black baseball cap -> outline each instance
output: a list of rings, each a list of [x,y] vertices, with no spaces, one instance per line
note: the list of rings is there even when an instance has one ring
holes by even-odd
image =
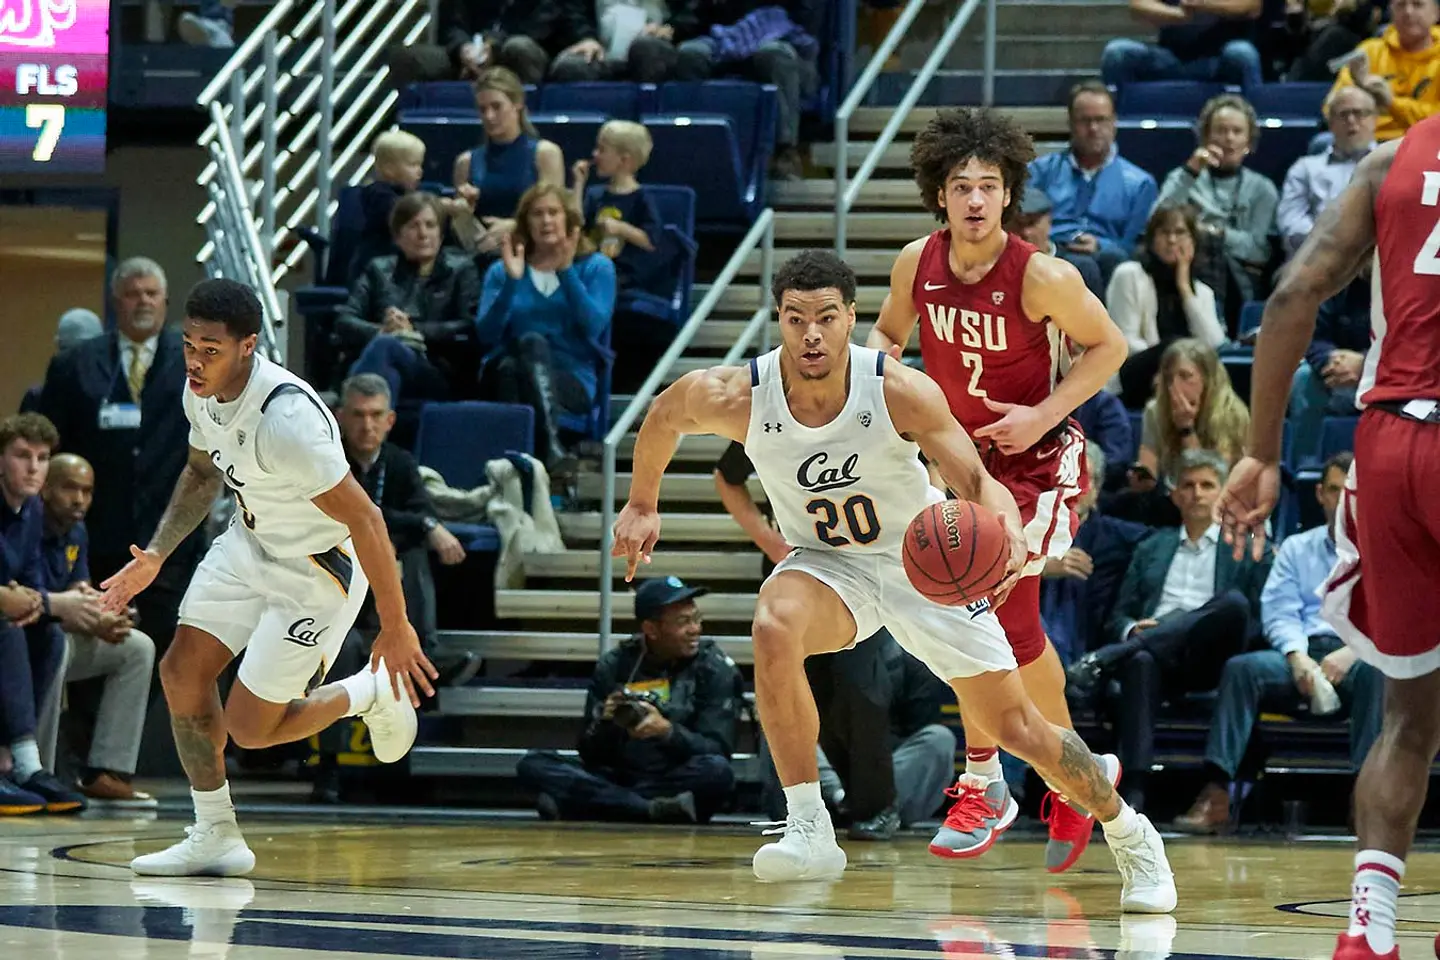
[[[655,619],[664,607],[703,595],[708,592],[705,588],[688,586],[679,577],[673,576],[645,580],[634,590],[634,611],[636,619],[642,621]]]
[[[1052,211],[1052,202],[1046,193],[1040,188],[1031,185],[1026,187],[1022,195],[1019,212],[1023,216],[1037,216]]]

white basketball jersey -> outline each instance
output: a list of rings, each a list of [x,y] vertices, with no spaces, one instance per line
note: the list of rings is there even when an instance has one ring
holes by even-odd
[[[830,423],[819,427],[802,426],[791,414],[782,384],[779,349],[750,361],[752,376],[752,407],[744,446],[770,502],[774,517],[787,541],[796,547],[844,550],[853,554],[898,552],[908,523],[928,504],[945,499],[930,483],[916,444],[901,437],[890,420],[884,394],[884,354],[872,349],[850,345],[849,393],[844,408]]]
[[[237,509],[231,525],[254,539],[266,555],[283,559],[323,554],[347,540],[349,528],[323,513],[310,499],[342,480],[348,468],[337,423],[325,404],[305,381],[257,354],[247,386],[234,402],[222,405],[214,398],[199,399],[187,388],[184,394],[184,408],[191,425],[190,445],[205,450],[235,496]],[[275,399],[298,392],[312,404],[329,429],[328,440],[321,429],[313,454],[315,459],[307,463],[280,462],[261,464],[256,453],[262,420]],[[305,489],[314,486],[317,473],[323,476],[319,489]]]

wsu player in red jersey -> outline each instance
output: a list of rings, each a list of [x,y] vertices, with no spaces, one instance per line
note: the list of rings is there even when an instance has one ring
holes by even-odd
[[[1070,728],[1063,668],[1042,627],[1039,608],[1039,576],[1047,556],[1064,556],[1079,520],[1070,507],[1088,483],[1082,429],[1069,417],[1118,370],[1128,352],[1123,336],[1072,265],[1048,255],[1001,227],[1004,217],[1019,203],[1034,150],[1031,138],[1011,118],[987,109],[941,110],[915,139],[911,157],[923,205],[947,226],[906,246],[892,270],[890,291],[867,345],[900,353],[919,319],[921,349],[927,374],[942,386],[954,415],[979,445],[988,470],[1015,495],[1025,523],[1030,555],[1025,577],[996,611],[1012,645],[1027,691],[1049,722]],[[929,849],[940,856],[967,857],[981,855],[1014,819],[1019,810],[1003,781],[993,738],[967,722],[967,770],[950,793],[957,801]],[[1051,835],[1046,852],[1047,870],[1059,873],[1074,864],[1090,842],[1093,816],[1052,792],[1041,807]],[[1067,339],[1085,350],[1061,380],[1062,362],[1069,362]],[[1118,759],[1106,756],[1106,772],[1114,783],[1120,775]]]
[[[1395,931],[1397,897],[1440,739],[1440,596],[1435,575],[1440,566],[1440,505],[1435,496],[1435,478],[1440,476],[1440,158],[1440,117],[1427,118],[1409,129],[1403,140],[1381,146],[1360,163],[1345,193],[1327,206],[1268,301],[1255,357],[1248,455],[1237,464],[1215,510],[1238,556],[1249,538],[1257,551],[1263,546],[1264,524],[1278,497],[1281,436],[1291,375],[1310,340],[1318,306],[1353,280],[1374,249],[1378,264],[1372,272],[1373,338],[1356,397],[1364,409],[1355,434],[1355,457],[1336,521],[1337,564],[1324,588],[1322,613],[1352,649],[1386,676],[1383,727],[1357,778],[1354,799],[1358,844],[1348,930],[1338,938],[1335,960],[1399,960]]]

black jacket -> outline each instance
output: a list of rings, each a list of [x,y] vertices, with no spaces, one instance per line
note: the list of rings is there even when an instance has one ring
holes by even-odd
[[[485,35],[498,44],[509,38],[523,36],[532,38],[553,58],[574,42],[595,35],[593,0],[447,0],[441,0],[439,7],[440,37],[453,63],[458,66],[458,52],[461,46],[472,41],[475,34]]]
[[[351,469],[361,486],[380,508],[396,553],[403,553],[425,544],[426,521],[435,517],[434,509],[422,484],[417,464],[411,453],[386,441],[381,447],[375,463],[365,471],[346,449]]]
[[[645,656],[643,637],[636,635],[602,657],[598,662],[586,697],[586,725],[577,749],[586,766],[655,774],[670,769],[696,755],[715,754],[729,758],[732,752],[743,689],[738,669],[713,641],[703,640],[694,659],[663,664]],[[634,740],[622,726],[601,717],[606,697],[629,684],[647,683],[669,682],[669,699],[659,708],[672,725],[672,733],[664,739]]]
[[[145,546],[153,534],[188,457],[190,428],[182,406],[185,377],[181,337],[169,328],[160,335],[141,395],[141,426],[137,429],[100,430],[98,421],[101,402],[131,403],[116,331],[83,342],[51,361],[40,397],[39,411],[52,420],[60,433],[60,450],[78,454],[90,461],[95,473],[94,501],[87,518],[93,557],[127,557],[130,544]],[[189,550],[199,546],[198,534],[191,537]],[[192,557],[183,546],[176,554]],[[110,571],[96,570],[97,578]]]
[[[410,316],[412,324],[429,344],[439,344],[472,335],[479,304],[481,287],[479,274],[472,258],[461,252],[443,248],[430,275],[423,278],[411,263],[395,255],[377,257],[367,264],[353,285],[347,302],[337,309],[336,330],[345,346],[360,349],[380,332],[384,312],[389,306],[397,307]]]

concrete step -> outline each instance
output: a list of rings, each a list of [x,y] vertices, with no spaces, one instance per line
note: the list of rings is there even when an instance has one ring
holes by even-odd
[[[772,181],[770,185],[771,203],[780,209],[791,208],[826,207],[834,210],[835,186],[833,179],[812,179],[784,182]],[[871,208],[897,208],[912,211],[919,209],[920,203],[917,188],[911,178],[897,179],[870,179],[862,188],[856,210]],[[826,164],[833,166],[833,144]]]
[[[681,438],[677,451],[671,463],[702,463],[712,468],[715,461],[720,457],[731,442],[726,438],[709,435],[689,435]],[[634,433],[623,437],[618,447],[617,456],[625,461],[632,455],[634,447]]]
[[[882,152],[877,171],[911,171],[909,141],[896,140]],[[824,168],[833,168],[837,154],[836,145],[832,140],[812,144],[810,158],[815,165]],[[852,139],[848,146],[847,155],[849,159],[848,169],[855,171],[864,163],[873,146],[873,141]],[[1064,149],[1065,143],[1061,140],[1037,140],[1035,142],[1036,153],[1041,155]],[[917,208],[919,200],[914,200],[912,183],[912,199]]]
[[[1115,35],[1091,34],[1088,26],[1083,28],[1087,35],[1033,35],[997,34],[996,65],[998,69],[1021,71],[1039,69],[1091,70],[1098,75],[1105,44]],[[983,62],[983,31],[966,29],[945,58],[943,66],[952,69],[971,68]],[[929,55],[930,47],[912,46],[901,52],[901,66],[910,69],[921,69]],[[1132,25],[1118,32],[1118,36],[1128,36],[1137,33]],[[1082,24],[1085,18],[1077,17]]]
[[[474,652],[489,660],[595,662],[599,654],[597,633],[514,631],[458,631],[440,632],[439,639],[442,653]],[[717,636],[707,632],[706,639],[714,640],[736,663],[747,664],[753,663],[753,647],[748,633]],[[611,633],[612,646],[629,638],[629,633]],[[628,613],[630,605],[627,599],[622,605]],[[700,582],[697,575],[692,581]]]
[[[1018,120],[1032,136],[1063,138],[1068,136],[1068,124],[1064,106],[1017,106],[1000,108]],[[894,112],[893,108],[882,106],[857,108],[851,122],[851,135],[876,134],[882,131]],[[901,126],[901,135],[912,135],[924,127],[940,108],[932,106],[923,106],[914,108]],[[997,89],[1004,79],[997,77]]]
[[[726,552],[672,549],[662,550],[653,555],[651,564],[645,568],[647,577],[673,575],[698,581],[715,580],[758,580],[762,575],[762,558],[758,551]],[[524,557],[524,567],[527,577],[594,579],[599,577],[600,559],[597,550],[572,550],[557,554],[532,554]],[[594,496],[598,498],[599,476],[582,474],[580,486],[583,496],[588,487],[597,488]],[[624,567],[621,563],[613,572],[618,579],[624,576]],[[671,478],[667,477],[665,482],[668,486]]]
[[[713,475],[708,473],[667,473],[661,483],[661,508],[669,509],[692,503],[719,504],[720,499],[714,485]],[[600,499],[603,492],[603,478],[598,474],[583,474],[579,479],[579,495],[585,499]],[[623,504],[627,496],[633,474],[626,472],[616,475],[616,502]],[[747,485],[751,495],[757,502],[763,502],[766,498],[757,478],[752,478]]]
[[[1042,131],[1035,126],[1028,127],[1035,136],[1064,137],[1064,106],[1068,99],[1068,92],[1076,82],[1096,76],[1096,64],[1089,64],[1080,70],[1050,69],[1012,70],[1000,69],[996,71],[993,91],[995,105],[1008,110],[1058,110],[1058,129]],[[919,102],[921,108],[929,110],[960,104],[982,103],[984,90],[984,76],[979,55],[966,68],[939,70],[921,95]],[[865,106],[882,110],[882,116],[874,130],[880,130],[890,107],[902,102],[918,71],[907,69],[882,73],[865,98]],[[857,62],[856,71],[863,69],[863,62]]]
[[[409,773],[416,776],[449,776],[513,778],[516,774],[517,765],[527,751],[519,748],[493,748],[416,745],[408,755]],[[731,756],[730,763],[738,782],[759,783],[763,770],[758,755],[737,752]],[[577,757],[575,750],[557,751],[562,756]],[[452,697],[452,702],[459,703],[458,699]]]
[[[713,315],[703,325],[691,342],[689,353],[712,350],[722,355],[737,340],[747,321],[738,319],[722,319]],[[861,343],[873,325],[873,319],[878,313],[889,288],[877,284],[857,287],[857,318],[855,338]],[[755,285],[732,285],[721,294],[717,310],[723,316],[747,316],[759,307],[760,293]],[[778,341],[778,334],[772,330],[771,341],[773,347]],[[696,296],[704,296],[697,290]]]
[[[599,616],[599,597],[595,591],[535,590],[518,590],[496,589],[495,594],[496,617],[530,620],[557,619],[593,619]],[[707,620],[747,622],[753,618],[756,595],[752,593],[710,593],[696,599],[696,603]],[[627,622],[633,620],[633,604],[623,595],[618,597],[612,613],[615,618]]]
[[[662,544],[707,543],[749,543],[749,538],[727,513],[693,513],[662,511]],[[559,514],[558,518],[562,533],[567,543],[577,547],[581,544],[599,543],[602,515],[595,511]]]
[[[851,213],[847,219],[847,234],[850,242],[877,242],[892,241],[901,245],[934,229],[937,223],[931,215],[921,212],[889,212],[885,213]],[[775,221],[775,234],[777,243],[809,243],[829,246],[833,243],[835,232],[835,218],[833,212],[787,211],[777,213]]]
[[[895,260],[903,246],[901,241],[864,249],[847,248],[846,261],[864,283],[875,285],[887,282]],[[747,279],[759,277],[761,260],[759,250],[747,257],[738,275]],[[804,247],[776,248],[776,262],[782,262]],[[932,219],[931,227],[937,226]],[[924,234],[918,233],[912,239]],[[929,228],[923,233],[930,233]]]

